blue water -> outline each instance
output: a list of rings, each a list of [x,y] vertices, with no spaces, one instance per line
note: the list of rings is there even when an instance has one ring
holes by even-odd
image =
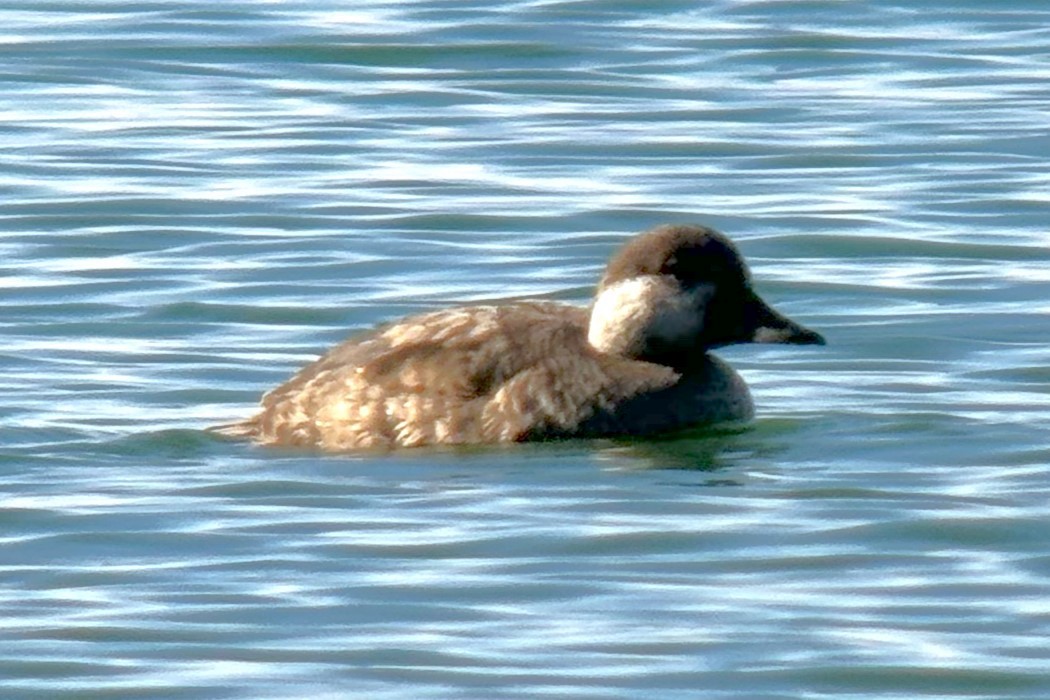
[[[742,700],[967,698],[1042,699],[1050,696],[1050,323],[1050,58],[1050,7],[1035,0],[883,2],[524,0],[520,2],[52,2],[0,6],[0,638],[0,695],[5,698],[729,698]],[[533,296],[585,303],[607,255],[632,232],[683,220],[723,229],[747,255],[762,295],[829,339],[827,348],[737,347],[720,351],[750,382],[759,414],[751,427],[652,441],[609,441],[328,456],[216,440],[202,428],[249,415],[260,394],[355,329],[446,304]]]

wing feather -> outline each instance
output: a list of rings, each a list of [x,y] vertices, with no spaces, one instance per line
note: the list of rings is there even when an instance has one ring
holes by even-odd
[[[586,341],[587,309],[549,302],[524,302],[510,305],[455,308],[412,317],[353,338],[336,347],[262,398],[262,411],[248,422],[224,427],[229,434],[249,434],[264,443],[317,446],[330,449],[510,441],[570,430],[575,424],[629,396],[673,383],[678,376],[667,368],[608,357],[594,351]],[[635,371],[625,373],[620,363],[630,363]]]

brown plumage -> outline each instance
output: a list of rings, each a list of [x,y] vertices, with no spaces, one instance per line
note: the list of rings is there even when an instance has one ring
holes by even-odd
[[[551,302],[519,302],[502,305],[454,308],[415,316],[359,335],[338,346],[263,397],[261,412],[244,422],[217,427],[218,431],[267,444],[309,446],[335,451],[382,447],[509,442],[550,438],[655,433],[707,422],[748,419],[753,411],[747,387],[733,370],[705,350],[731,342],[819,343],[823,339],[776,314],[751,291],[745,266],[734,248],[720,233],[698,226],[664,226],[633,239],[609,264],[592,309]]]

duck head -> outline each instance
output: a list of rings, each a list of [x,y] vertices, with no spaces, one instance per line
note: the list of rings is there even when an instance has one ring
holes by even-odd
[[[691,225],[667,225],[652,229],[631,240],[611,259],[600,282],[591,312],[588,334],[589,343],[602,352],[673,366],[683,366],[710,349],[737,343],[825,344],[824,337],[782,316],[761,299],[751,287],[750,276],[742,257],[727,237],[710,228]]]

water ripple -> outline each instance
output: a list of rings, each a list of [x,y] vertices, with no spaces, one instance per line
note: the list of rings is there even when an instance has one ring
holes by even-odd
[[[484,5],[458,2],[177,2],[80,5],[59,1],[3,11],[0,176],[0,293],[4,300],[0,422],[3,697],[186,697],[575,698],[1047,697],[1047,493],[1046,191],[1047,11],[1036,4],[715,2],[710,4],[532,0]],[[584,303],[609,252],[629,233],[666,221],[704,221],[730,232],[748,257],[762,294],[829,337],[826,349],[729,348],[720,353],[746,376],[759,408],[752,426],[668,438],[336,457],[267,450],[211,438],[201,427],[247,414],[262,391],[356,328],[446,304],[534,296]]]

